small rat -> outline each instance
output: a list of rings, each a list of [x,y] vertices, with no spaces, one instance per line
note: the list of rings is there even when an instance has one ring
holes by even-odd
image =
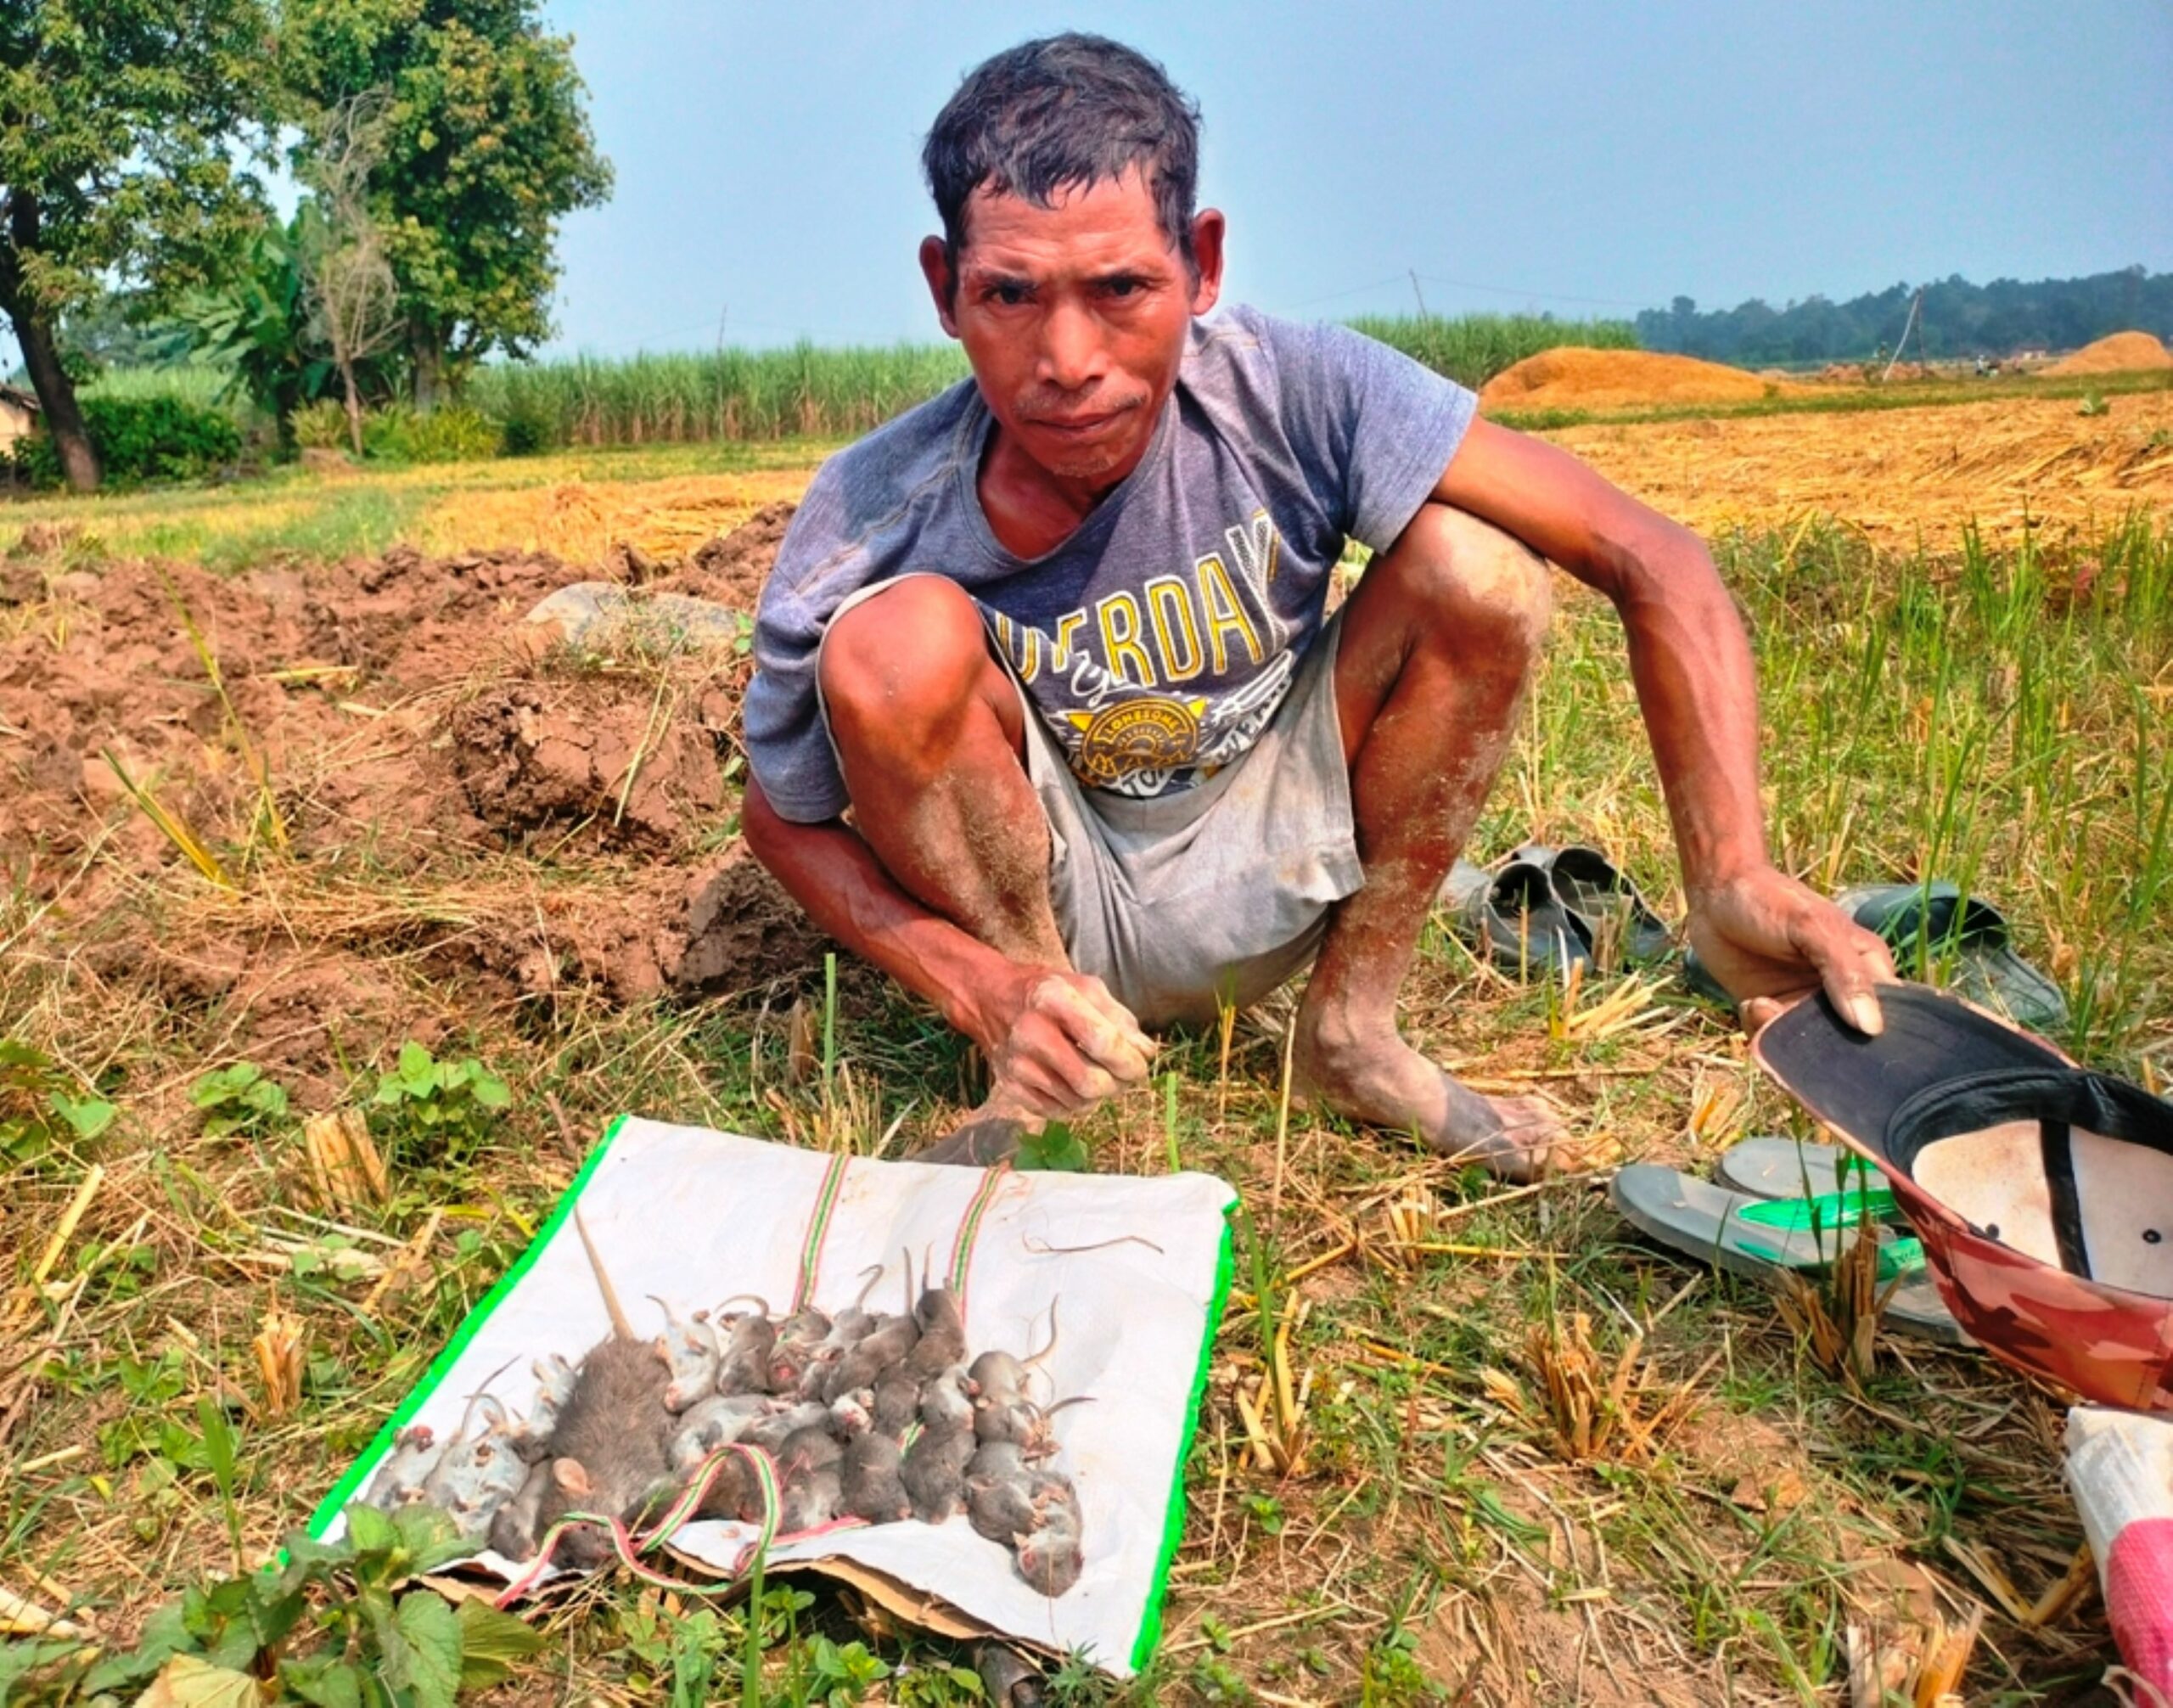
[[[879,1315],[865,1334],[831,1365],[824,1392],[825,1398],[869,1387],[890,1367],[906,1362],[916,1347],[921,1332],[910,1310],[907,1315]]]
[[[902,1442],[906,1432],[918,1416],[923,1385],[898,1366],[879,1377],[872,1391],[864,1391],[871,1419],[870,1427]]]
[[[963,1371],[956,1366],[924,1385],[921,1413],[924,1427],[902,1456],[901,1478],[915,1516],[929,1524],[943,1524],[957,1512],[963,1498],[966,1467],[976,1452],[973,1427],[973,1404]]]
[[[364,1503],[382,1510],[390,1511],[423,1500],[425,1486],[442,1452],[435,1445],[435,1431],[426,1424],[411,1424],[396,1433],[393,1449],[374,1475],[363,1497]]]
[[[825,1426],[829,1416],[828,1408],[818,1402],[786,1402],[772,1400],[774,1408],[758,1417],[743,1430],[739,1440],[776,1455],[788,1438],[804,1428]]]
[[[1011,1547],[1016,1536],[1033,1532],[1040,1522],[1033,1505],[1031,1475],[1018,1447],[1006,1441],[980,1447],[966,1466],[965,1487],[969,1520],[976,1532],[990,1540]]]
[[[868,1389],[841,1395],[828,1407],[828,1420],[831,1431],[842,1441],[848,1441],[869,1430],[873,1423],[873,1392]]]
[[[1027,1391],[1030,1372],[1048,1359],[1058,1342],[1057,1301],[1053,1299],[1050,1308],[1049,1341],[1038,1351],[1022,1360],[1000,1350],[991,1349],[976,1357],[969,1369],[983,1400],[992,1404],[1030,1397]]]
[[[923,1270],[924,1288],[911,1308],[920,1336],[907,1362],[908,1371],[918,1377],[929,1377],[965,1359],[968,1351],[964,1324],[955,1295],[949,1287],[933,1281],[931,1263],[924,1257]]]
[[[614,1329],[583,1357],[554,1432],[551,1481],[541,1497],[536,1525],[539,1535],[568,1511],[586,1510],[632,1522],[671,1480],[667,1447],[671,1416],[663,1402],[671,1374],[653,1340],[641,1339],[632,1329],[576,1205],[574,1220]],[[592,1525],[567,1531],[559,1544],[559,1558],[573,1566],[598,1565],[611,1553],[609,1541]]]
[[[898,1444],[891,1437],[871,1430],[855,1436],[844,1449],[840,1467],[842,1511],[874,1524],[901,1520],[912,1515],[912,1504],[902,1481],[902,1456]]]
[[[1015,1535],[1012,1540],[1020,1576],[1044,1595],[1053,1597],[1064,1593],[1076,1582],[1083,1566],[1083,1520],[1075,1489],[1070,1479],[1053,1473],[1036,1472],[1031,1479],[1031,1502],[1037,1522],[1030,1531]]]
[[[525,1461],[532,1464],[547,1455],[559,1415],[572,1391],[576,1377],[575,1367],[561,1354],[553,1353],[531,1366],[540,1385],[526,1416],[514,1425],[513,1436],[514,1449]]]
[[[1093,1402],[1093,1396],[1075,1396],[1047,1408],[1027,1398],[978,1408],[975,1419],[976,1439],[983,1444],[1002,1441],[1017,1445],[1029,1461],[1045,1459],[1059,1451],[1050,1419],[1058,1413],[1074,1405]]]
[[[831,1321],[821,1312],[810,1308],[800,1311],[778,1325],[770,1364],[771,1390],[779,1395],[795,1395],[806,1399],[820,1399],[828,1368],[816,1355],[828,1336]]]
[[[886,1270],[879,1262],[862,1272],[868,1278],[851,1305],[836,1312],[823,1345],[840,1356],[856,1344],[876,1325],[876,1316],[865,1308],[867,1299]]]
[[[835,1464],[810,1471],[783,1492],[780,1501],[778,1535],[789,1536],[815,1530],[834,1520],[842,1498],[840,1468]]]
[[[778,1340],[778,1326],[770,1319],[766,1303],[758,1299],[754,1301],[762,1307],[759,1313],[744,1313],[724,1320],[729,1323],[719,1359],[716,1386],[720,1394],[766,1393],[770,1391],[772,1363]]]
[[[753,1395],[711,1396],[681,1413],[668,1447],[668,1459],[673,1473],[684,1476],[716,1450],[739,1440],[748,1427],[766,1413],[766,1396]]]
[[[493,1516],[487,1534],[487,1547],[509,1561],[524,1562],[534,1556],[540,1536],[538,1516],[544,1495],[552,1480],[552,1466],[547,1458],[531,1463],[519,1489]]]
[[[699,1399],[716,1391],[720,1351],[716,1336],[704,1312],[698,1312],[689,1318],[681,1318],[668,1302],[651,1294],[665,1316],[666,1328],[655,1344],[666,1362],[671,1374],[665,1397],[665,1408],[674,1413],[682,1412]]]
[[[487,1535],[495,1513],[516,1495],[527,1476],[527,1466],[514,1447],[512,1419],[501,1402],[485,1394],[471,1403],[471,1412],[480,1406],[485,1416],[484,1428],[474,1436],[457,1438],[426,1486],[425,1497],[449,1516],[463,1540],[480,1544]]]
[[[759,1523],[762,1516],[762,1497],[759,1482],[743,1456],[734,1454],[720,1460],[713,1469],[710,1483],[692,1516],[701,1519],[733,1519]]]

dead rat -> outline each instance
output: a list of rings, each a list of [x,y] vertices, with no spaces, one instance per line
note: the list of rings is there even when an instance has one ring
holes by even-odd
[[[716,1391],[720,1355],[716,1336],[704,1312],[698,1312],[689,1318],[681,1318],[668,1302],[651,1294],[665,1314],[666,1329],[654,1343],[671,1371],[665,1396],[665,1408],[676,1414]]]
[[[488,1534],[495,1514],[518,1493],[527,1475],[528,1467],[514,1447],[513,1421],[503,1403],[488,1395],[480,1395],[470,1408],[480,1407],[485,1416],[484,1428],[472,1438],[455,1440],[426,1486],[425,1498],[446,1514],[464,1541],[480,1544]]]
[[[1030,1531],[1014,1535],[1013,1541],[1018,1570],[1024,1579],[1044,1595],[1053,1597],[1064,1593],[1076,1582],[1083,1566],[1083,1520],[1075,1486],[1068,1478],[1053,1473],[1036,1472],[1032,1478],[1030,1500],[1037,1522]]]
[[[673,1473],[684,1476],[716,1451],[740,1439],[746,1429],[766,1413],[767,1396],[755,1395],[720,1395],[704,1399],[679,1416],[666,1452]]]
[[[901,1520],[912,1515],[913,1506],[902,1481],[902,1455],[897,1442],[889,1436],[871,1430],[855,1436],[845,1446],[840,1464],[841,1510],[873,1524]]]
[[[828,1365],[817,1356],[828,1337],[831,1320],[819,1311],[810,1308],[798,1312],[778,1325],[770,1362],[770,1388],[775,1394],[796,1396],[804,1399],[821,1399]]]
[[[441,1451],[435,1447],[435,1431],[426,1424],[411,1424],[396,1433],[393,1448],[374,1475],[363,1497],[363,1503],[389,1512],[423,1499],[425,1485],[441,1458]]]
[[[973,1430],[973,1403],[964,1371],[955,1367],[924,1384],[921,1413],[924,1428],[902,1457],[901,1477],[915,1516],[929,1524],[942,1524],[955,1514],[963,1499],[966,1468],[977,1449]]]
[[[965,1359],[968,1351],[965,1329],[956,1296],[949,1287],[934,1281],[931,1261],[924,1256],[923,1269],[923,1287],[911,1310],[920,1336],[906,1362],[909,1374],[923,1378],[932,1376]]]
[[[904,1436],[918,1414],[923,1385],[898,1366],[879,1378],[873,1390],[862,1391],[871,1418],[870,1427],[902,1442]]]
[[[1059,1450],[1050,1421],[1057,1413],[1074,1405],[1093,1402],[1093,1396],[1076,1396],[1046,1407],[1029,1399],[1018,1399],[976,1409],[975,1434],[980,1443],[1008,1442],[1018,1446],[1029,1462],[1049,1458]]]
[[[587,1511],[631,1522],[671,1482],[667,1447],[671,1417],[663,1402],[671,1374],[654,1343],[635,1335],[576,1206],[573,1218],[612,1323],[614,1331],[589,1351],[577,1369],[574,1388],[561,1411],[553,1443],[552,1477],[538,1503],[537,1533],[547,1531],[567,1511]],[[609,1543],[595,1528],[584,1526],[568,1531],[559,1541],[559,1557],[569,1565],[595,1565],[610,1555]]]
[[[823,1344],[839,1356],[856,1344],[876,1325],[877,1315],[866,1309],[867,1299],[886,1270],[879,1262],[862,1272],[868,1278],[852,1304],[836,1313]]]
[[[729,1323],[722,1348],[716,1379],[716,1391],[724,1395],[766,1393],[770,1391],[772,1366],[778,1340],[778,1326],[771,1320],[766,1302],[756,1297],[752,1301],[761,1307],[759,1313],[744,1313],[722,1319]]]
[[[969,1520],[975,1531],[989,1540],[1012,1547],[1015,1537],[1033,1532],[1040,1522],[1033,1503],[1033,1476],[1018,1447],[1006,1441],[980,1446],[966,1466],[965,1487]]]
[[[794,1402],[772,1400],[772,1409],[760,1416],[742,1430],[739,1440],[776,1455],[788,1438],[802,1429],[825,1426],[829,1416],[828,1408],[818,1402]]]
[[[843,1497],[840,1447],[823,1425],[811,1425],[795,1431],[780,1447],[776,1456],[780,1486],[779,1533],[790,1534],[816,1528],[836,1518]]]
[[[553,1353],[531,1366],[540,1385],[526,1416],[514,1424],[513,1431],[514,1447],[523,1459],[531,1464],[547,1456],[560,1410],[572,1391],[576,1375],[575,1367],[562,1355]]]
[[[1022,1360],[1000,1350],[991,1349],[974,1358],[969,1373],[976,1385],[981,1401],[991,1404],[1027,1398],[1030,1372],[1047,1360],[1054,1350],[1058,1341],[1057,1301],[1051,1300],[1049,1339],[1041,1350]]]
[[[487,1535],[487,1547],[505,1559],[523,1563],[535,1555],[541,1533],[537,1520],[544,1494],[552,1480],[552,1466],[547,1458],[531,1463],[519,1489],[492,1517]]]

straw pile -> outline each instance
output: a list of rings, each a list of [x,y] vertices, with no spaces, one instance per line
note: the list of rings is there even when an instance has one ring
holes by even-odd
[[[1800,388],[1721,364],[1679,355],[1645,351],[1565,347],[1541,352],[1509,367],[1487,384],[1480,395],[1486,410],[1619,409],[1659,403],[1756,402],[1772,396],[1798,395]]]
[[[2086,375],[2173,369],[2173,355],[2160,340],[2150,333],[2132,330],[2120,332],[2102,338],[2049,365],[2043,372],[2054,376]]]

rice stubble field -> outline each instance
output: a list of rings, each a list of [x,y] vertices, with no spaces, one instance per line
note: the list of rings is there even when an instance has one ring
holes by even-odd
[[[628,1110],[811,1144],[897,1154],[975,1097],[978,1066],[934,1019],[848,963],[826,997],[823,948],[738,846],[734,718],[745,659],[605,655],[532,643],[518,617],[555,584],[594,575],[747,604],[817,447],[790,444],[593,453],[391,473],[298,473],[250,487],[25,505],[0,516],[0,744],[17,784],[0,817],[0,1034],[20,1045],[0,1081],[10,1349],[0,1368],[0,1585],[117,1649],[163,1601],[277,1548],[522,1247],[612,1115]],[[1217,1338],[1160,1659],[1127,1689],[1067,1666],[1058,1701],[1844,1703],[1852,1665],[1918,1670],[1974,1624],[1965,1700],[2084,1702],[2112,1655],[2093,1592],[2066,1590],[2080,1532],[2059,1486],[2060,1398],[1979,1357],[1882,1339],[1870,1372],[1828,1369],[1768,1291],[1657,1255],[1614,1217],[1594,1174],[1518,1192],[1285,1102],[1283,999],[1165,1044],[1155,1082],[1080,1124],[1097,1168],[1214,1170],[1241,1188],[1238,1287]],[[2155,1087],[2172,1072],[2173,531],[2166,522],[2165,394],[2146,393],[2091,418],[2055,402],[1564,428],[1562,441],[1705,531],[1755,636],[1764,686],[1766,790],[1777,860],[1816,885],[1950,876],[1996,899],[2075,1009],[2068,1048]],[[1665,976],[1610,973],[1568,992],[1481,965],[1442,920],[1430,930],[1405,1006],[1409,1036],[1484,1089],[1545,1092],[1614,1155],[1700,1167],[1745,1132],[1807,1129],[1751,1071],[1734,1030]],[[1530,840],[1599,843],[1679,919],[1671,846],[1611,610],[1571,590],[1474,858]],[[748,1610],[614,1578],[540,1608],[545,1647],[498,1691],[503,1700],[636,1702],[738,1687]],[[754,1630],[765,1701],[969,1701],[955,1650],[795,1580],[769,1586]],[[304,1117],[364,1110],[384,1189],[341,1188]],[[405,1042],[504,1084],[503,1111],[474,1096],[386,1093]]]

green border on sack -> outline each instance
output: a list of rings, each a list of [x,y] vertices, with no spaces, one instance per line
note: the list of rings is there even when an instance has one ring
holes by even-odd
[[[570,1216],[582,1190],[630,1117],[622,1113],[613,1119],[597,1147],[587,1159],[536,1236],[491,1289],[467,1316],[420,1381],[383,1425],[364,1454],[325,1497],[308,1520],[307,1531],[313,1540],[323,1541],[324,1531],[373,1472],[398,1434],[430,1398],[495,1310],[529,1271]]]
[[[1206,1317],[1201,1347],[1176,1461],[1171,1497],[1165,1509],[1165,1526],[1152,1587],[1129,1665],[1135,1674],[1144,1671],[1152,1660],[1160,1638],[1171,1569],[1182,1543],[1186,1514],[1186,1469],[1210,1375],[1212,1351],[1225,1310],[1234,1269],[1232,1215],[1242,1200],[1233,1188],[1230,1205],[1225,1208],[1215,1284]]]

